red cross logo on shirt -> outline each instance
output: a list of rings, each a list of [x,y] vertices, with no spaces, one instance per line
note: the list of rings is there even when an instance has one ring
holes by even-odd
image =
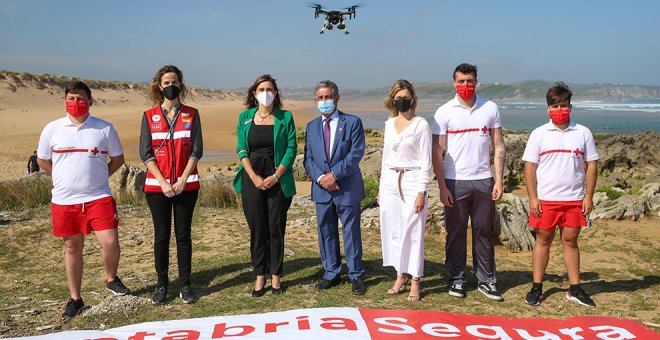
[[[93,156],[96,156],[100,151],[97,147],[93,147],[95,148],[89,151],[91,152]]]
[[[581,153],[579,148],[576,148],[573,152],[575,157],[578,157]]]
[[[485,125],[481,130],[483,134],[486,134],[488,131],[488,129]]]

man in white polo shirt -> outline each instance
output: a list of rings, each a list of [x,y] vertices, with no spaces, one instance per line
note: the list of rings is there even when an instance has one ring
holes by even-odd
[[[529,198],[529,225],[536,229],[536,240],[532,255],[533,271],[533,285],[526,297],[526,302],[531,305],[539,305],[542,299],[542,283],[549,258],[550,247],[554,238],[556,226],[559,226],[563,250],[563,255],[570,286],[566,298],[582,305],[595,307],[595,303],[580,286],[580,256],[577,240],[582,227],[587,226],[586,216],[591,212],[593,205],[592,201],[597,179],[597,164],[598,156],[593,137],[589,129],[570,119],[572,92],[566,84],[558,82],[546,93],[547,108],[550,118],[549,122],[537,128],[531,133],[522,159],[525,161],[524,173],[526,186]]]
[[[495,204],[503,195],[503,174],[505,158],[505,147],[502,135],[499,110],[496,104],[475,94],[477,82],[477,66],[464,63],[455,68],[453,75],[453,84],[457,92],[457,96],[436,110],[432,131],[433,135],[433,165],[445,211],[445,222],[447,231],[445,264],[449,273],[449,295],[465,298],[467,247],[467,222],[471,218],[473,255],[473,266],[478,282],[478,290],[490,299],[502,301],[503,299],[496,287],[496,272],[492,232]],[[492,144],[494,152],[495,180],[491,174],[490,167],[489,140]]]
[[[89,108],[92,104],[91,89],[82,82],[78,81],[65,88],[65,104],[67,115],[46,125],[41,134],[37,152],[38,162],[42,169],[52,176],[53,183],[52,196],[52,232],[54,236],[63,238],[65,254],[64,259],[70,293],[62,318],[66,320],[79,314],[84,307],[81,294],[84,236],[93,230],[100,244],[106,279],[106,289],[116,295],[124,295],[130,292],[116,275],[120,254],[118,239],[118,217],[115,203],[109,185],[109,176],[119,169],[124,162],[123,150],[116,131],[110,123],[90,115]]]

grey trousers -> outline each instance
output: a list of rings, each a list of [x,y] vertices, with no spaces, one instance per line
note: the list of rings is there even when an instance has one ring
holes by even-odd
[[[494,244],[492,236],[492,230],[495,206],[492,197],[492,191],[494,184],[493,178],[478,180],[444,180],[454,199],[454,207],[445,207],[445,220],[447,233],[446,242],[446,257],[445,262],[449,275],[448,279],[449,285],[466,282],[465,272],[467,256],[467,230],[468,216],[471,220],[472,232],[472,248],[473,266],[479,283],[496,283],[496,269],[494,255]]]

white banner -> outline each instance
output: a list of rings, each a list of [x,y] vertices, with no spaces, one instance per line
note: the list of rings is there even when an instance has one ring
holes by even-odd
[[[434,311],[414,310],[390,310],[343,308],[317,308],[258,314],[141,323],[102,331],[71,331],[19,339],[126,340],[143,340],[252,339],[281,339],[292,340],[303,339],[326,340],[340,339],[417,340],[446,338],[463,339],[496,339],[511,340],[526,339],[565,340],[600,339],[660,339],[660,335],[636,322],[612,317],[592,316],[573,317],[561,320],[553,319],[524,319],[495,316],[465,315]]]

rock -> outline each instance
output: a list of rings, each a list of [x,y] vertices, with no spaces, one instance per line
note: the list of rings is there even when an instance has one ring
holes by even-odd
[[[83,314],[85,317],[103,315],[112,315],[123,314],[123,311],[136,309],[143,305],[152,303],[149,299],[126,294],[125,296],[109,296],[104,299],[97,305],[90,308]]]
[[[605,204],[605,202],[607,202],[609,200],[606,193],[604,192],[595,192],[593,198],[593,205],[594,207]]]
[[[217,172],[221,171],[221,168],[220,167],[216,165],[213,165],[211,166],[206,169],[208,173],[209,172]]]
[[[660,216],[660,183],[650,183],[640,188],[640,195],[648,200],[649,206],[651,212],[657,212],[657,215]]]
[[[131,196],[138,196],[143,194],[143,191],[146,175],[145,171],[135,166],[127,164],[125,164],[112,176],[111,176],[109,181],[111,189],[114,195],[123,194]]]
[[[522,199],[510,193],[504,193],[502,200],[510,204],[499,204],[496,208],[493,230],[495,235],[499,238],[500,242],[510,249],[517,251],[529,251],[533,249],[535,240],[528,226],[528,203],[526,199]]]
[[[615,219],[619,220],[628,219],[635,221],[642,217],[648,216],[651,211],[648,199],[641,196],[625,195],[613,201],[606,201],[603,205],[595,206],[590,215],[590,219]]]
[[[376,207],[363,210],[361,214],[361,228],[380,228],[380,209],[376,204]]]
[[[310,181],[311,179],[307,173],[305,168],[304,167],[304,155],[302,154],[298,154],[295,159],[294,162],[293,166],[292,171],[294,178],[295,181]]]

